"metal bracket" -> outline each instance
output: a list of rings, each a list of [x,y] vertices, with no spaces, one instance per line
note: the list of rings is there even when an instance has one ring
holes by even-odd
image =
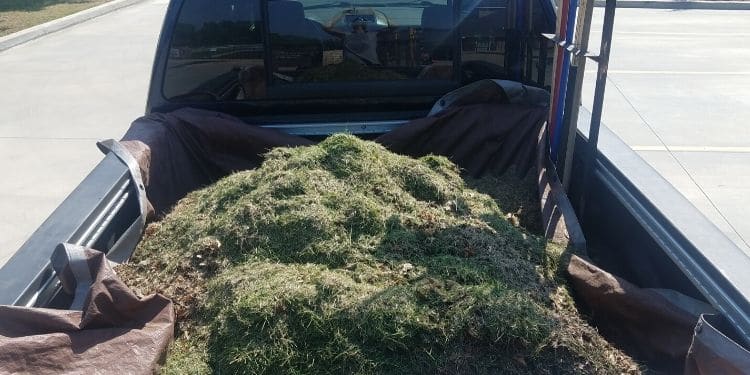
[[[129,245],[126,248],[134,247],[140,239],[141,234],[145,228],[148,211],[148,202],[139,164],[126,148],[120,143],[112,139],[97,142],[97,147],[104,153],[111,153],[114,155],[127,166],[136,191],[140,214],[136,221],[131,225],[107,254],[107,258],[115,262],[124,262],[131,256],[131,251],[118,251],[125,242]]]
[[[55,249],[50,260],[53,268],[60,279],[62,280],[66,268],[69,268],[73,276],[73,280],[68,280],[74,282],[74,289],[72,292],[74,298],[69,309],[74,310],[82,310],[92,284],[93,280],[84,251],[84,247],[67,243],[61,243]]]

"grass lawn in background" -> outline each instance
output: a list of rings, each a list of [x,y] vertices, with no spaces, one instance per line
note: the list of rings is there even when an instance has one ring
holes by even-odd
[[[0,0],[0,36],[4,36],[33,26],[66,16],[97,5],[110,1],[111,0]]]

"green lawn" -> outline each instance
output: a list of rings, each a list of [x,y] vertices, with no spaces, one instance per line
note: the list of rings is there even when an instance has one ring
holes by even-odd
[[[72,14],[77,12],[106,2],[111,0],[0,0],[0,36],[6,35],[40,24]]]

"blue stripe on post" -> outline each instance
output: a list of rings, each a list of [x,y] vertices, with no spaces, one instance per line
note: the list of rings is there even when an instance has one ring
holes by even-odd
[[[548,120],[551,138],[556,130],[555,126],[555,115],[558,102],[559,87],[562,76],[562,72],[564,56],[562,47],[556,46],[554,50],[554,59],[555,63],[553,67],[553,83],[551,95],[552,99],[550,105],[549,118]],[[567,19],[570,0],[561,0],[559,15],[559,23],[556,27],[555,30],[556,35],[562,35],[566,33],[567,27]],[[550,142],[550,148],[553,146]]]
[[[555,129],[551,146],[551,156],[553,161],[557,161],[559,147],[561,142],[562,134],[561,128],[564,116],[565,99],[567,92],[567,87],[570,65],[570,54],[566,48],[563,54],[563,66],[561,74],[560,84],[557,88],[558,94],[556,99],[557,103],[553,126]],[[578,0],[571,0],[568,13],[566,36],[565,40],[569,43],[572,41],[575,27],[576,12],[578,7]]]

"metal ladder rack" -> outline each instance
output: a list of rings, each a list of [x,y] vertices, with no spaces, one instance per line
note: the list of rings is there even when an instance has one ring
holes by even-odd
[[[578,110],[581,103],[582,85],[586,59],[598,64],[588,137],[585,153],[585,163],[583,167],[583,189],[576,207],[579,217],[583,217],[586,201],[586,188],[591,177],[596,157],[612,38],[617,0],[606,0],[599,54],[593,54],[587,50],[594,4],[594,0],[582,0],[579,5],[577,0],[562,0],[558,14],[559,16],[558,34],[543,34],[557,45],[554,68],[555,74],[552,90],[551,109],[549,122],[551,154],[566,189],[570,183],[573,151],[578,121]],[[576,7],[578,12],[577,18],[575,14]],[[576,30],[574,35],[573,30],[574,25]]]

